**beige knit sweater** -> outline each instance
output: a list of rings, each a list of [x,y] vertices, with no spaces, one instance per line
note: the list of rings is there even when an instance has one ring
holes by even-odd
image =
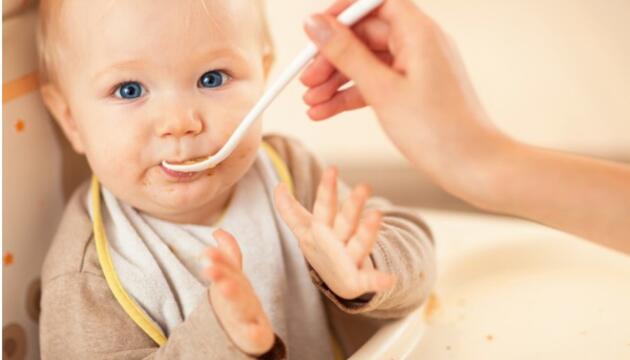
[[[98,260],[90,218],[83,202],[87,188],[87,184],[77,190],[68,204],[56,235],[44,264],[42,277],[43,289],[40,325],[41,354],[43,359],[247,359],[251,357],[239,350],[222,328],[209,302],[203,300],[183,323],[172,332],[165,344],[160,347],[131,319],[118,303],[108,286]],[[432,242],[429,230],[419,216],[410,210],[394,206],[382,199],[372,197],[366,206],[370,209],[377,208],[383,212],[383,226],[374,250],[371,255],[376,267],[381,270],[395,274],[398,280],[392,290],[375,295],[368,301],[342,301],[331,292],[312,269],[310,273],[313,281],[324,296],[331,329],[346,356],[352,353],[389,319],[400,318],[419,306],[427,296],[435,279],[435,266]],[[297,142],[278,136],[268,136],[264,140],[273,147],[287,166],[293,180],[296,198],[308,209],[312,208],[322,169],[321,164]],[[270,352],[264,358],[281,359],[286,357],[286,349],[279,338]]]

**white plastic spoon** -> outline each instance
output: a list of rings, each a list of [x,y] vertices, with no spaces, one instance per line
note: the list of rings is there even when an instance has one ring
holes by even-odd
[[[260,115],[286,86],[318,52],[317,48],[313,43],[309,43],[305,49],[295,58],[263,95],[245,117],[225,144],[219,151],[203,160],[197,162],[186,164],[170,164],[165,161],[161,162],[163,166],[170,170],[181,172],[197,172],[212,168],[227,158],[235,149],[249,128]],[[348,26],[352,25],[382,4],[383,0],[358,0],[341,13],[337,18],[340,23]]]

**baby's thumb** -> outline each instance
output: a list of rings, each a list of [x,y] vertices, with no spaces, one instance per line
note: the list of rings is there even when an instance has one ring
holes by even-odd
[[[395,72],[377,58],[375,54],[347,27],[328,14],[317,14],[306,19],[305,30],[308,36],[319,49],[321,54],[342,73],[353,80],[368,103],[383,96],[383,86],[390,83],[395,76]]]

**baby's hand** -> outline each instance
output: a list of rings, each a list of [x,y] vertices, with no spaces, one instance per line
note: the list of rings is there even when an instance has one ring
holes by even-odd
[[[218,247],[211,247],[207,249],[205,254],[211,261],[211,265],[204,269],[203,274],[212,282],[210,288],[210,297],[211,303],[219,320],[234,343],[244,352],[250,355],[261,355],[270,350],[274,343],[275,337],[270,321],[266,315],[254,290],[242,270],[242,256],[236,240],[227,231],[217,230],[213,234],[218,243]]]
[[[381,223],[382,216],[378,211],[369,212],[362,219],[362,212],[366,201],[371,193],[366,185],[356,187],[338,212],[337,189],[337,176],[334,167],[324,171],[318,190],[313,213],[309,213],[288,191],[285,185],[280,185],[276,191],[276,203],[281,216],[298,239],[303,253],[307,260],[331,290],[338,296],[347,300],[354,299],[366,293],[384,291],[391,287],[395,280],[394,276],[375,270],[369,256],[375,243]]]

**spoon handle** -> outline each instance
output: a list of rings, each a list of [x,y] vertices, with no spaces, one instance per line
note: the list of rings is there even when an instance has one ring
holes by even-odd
[[[197,163],[186,165],[180,165],[164,164],[167,168],[178,171],[201,171],[214,166],[227,158],[234,150],[249,128],[263,112],[283,90],[287,85],[318,53],[317,47],[310,41],[305,49],[301,51],[287,67],[269,87],[241,122],[225,144],[219,151],[205,160]],[[382,4],[383,0],[358,0],[341,13],[337,18],[339,22],[347,26],[352,25]]]
[[[250,127],[260,115],[284,89],[291,80],[317,55],[318,51],[317,47],[310,41],[305,49],[301,51],[287,67],[270,86],[250,111],[243,120],[221,150],[215,154],[219,162],[225,159],[236,147],[241,139]],[[384,0],[359,0],[349,7],[338,16],[338,21],[348,26],[352,25],[379,6]]]

